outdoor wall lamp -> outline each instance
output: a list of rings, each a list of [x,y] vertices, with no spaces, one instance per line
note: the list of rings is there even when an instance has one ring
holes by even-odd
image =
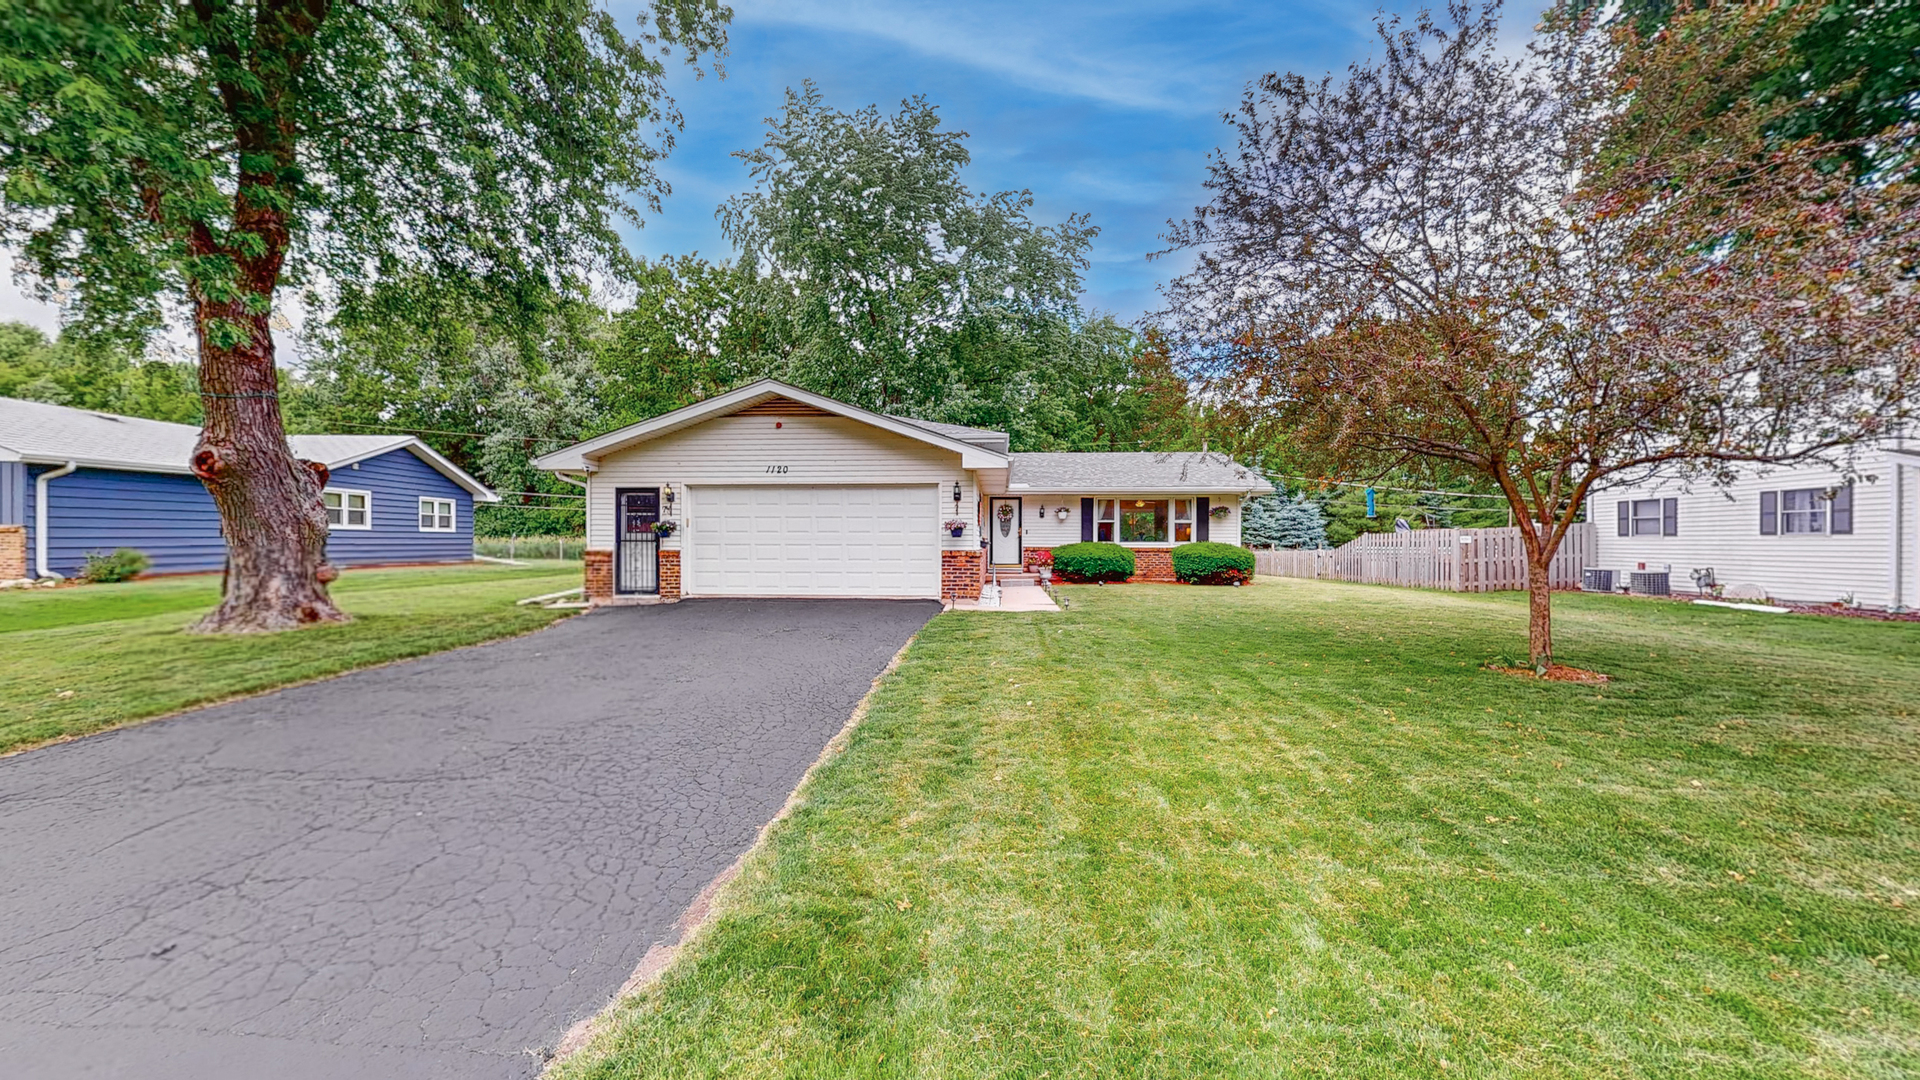
[[[662,493],[666,509],[670,514],[675,501],[675,492],[670,484],[665,484],[662,489]]]
[[[956,481],[953,488],[952,495],[956,510],[956,515],[959,511],[960,505],[963,499],[963,491],[960,483]]]

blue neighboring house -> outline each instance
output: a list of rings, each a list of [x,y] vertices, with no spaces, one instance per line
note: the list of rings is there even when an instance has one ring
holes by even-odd
[[[0,567],[10,562],[4,546],[12,541],[29,576],[72,576],[90,553],[125,547],[143,551],[152,561],[151,574],[221,570],[226,554],[217,509],[187,464],[199,434],[196,427],[0,397]],[[472,561],[475,502],[499,501],[486,487],[414,437],[402,435],[298,435],[288,439],[296,458],[325,463],[332,472],[324,496],[331,525],[328,559],[338,565]]]

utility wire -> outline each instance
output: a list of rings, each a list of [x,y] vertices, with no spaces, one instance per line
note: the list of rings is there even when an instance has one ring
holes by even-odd
[[[1425,489],[1417,489],[1387,486],[1363,482],[1349,482],[1286,474],[1268,473],[1269,478],[1301,480],[1316,484],[1366,488],[1382,491],[1449,496],[1454,497],[1492,499],[1506,501],[1504,495]]]

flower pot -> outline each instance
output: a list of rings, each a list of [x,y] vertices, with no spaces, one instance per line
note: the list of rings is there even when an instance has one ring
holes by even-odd
[[[952,537],[959,538],[963,536],[965,531],[964,528],[955,528],[949,530]]]

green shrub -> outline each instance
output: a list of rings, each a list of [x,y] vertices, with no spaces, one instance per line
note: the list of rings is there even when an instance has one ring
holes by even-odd
[[[583,537],[585,529],[584,509],[580,506],[560,507],[498,503],[475,505],[474,510],[474,533],[476,537],[559,536]]]
[[[87,554],[84,565],[77,575],[83,580],[92,583],[114,583],[126,581],[138,576],[150,567],[152,561],[143,552],[129,548],[119,548],[111,553],[91,552]]]
[[[1197,542],[1174,547],[1171,552],[1171,560],[1176,578],[1182,582],[1207,585],[1225,585],[1248,582],[1253,574],[1256,561],[1252,552],[1237,546],[1215,542]]]
[[[1133,552],[1118,544],[1103,542],[1081,542],[1052,548],[1052,568],[1055,576],[1069,582],[1124,581],[1134,575],[1136,562]]]

